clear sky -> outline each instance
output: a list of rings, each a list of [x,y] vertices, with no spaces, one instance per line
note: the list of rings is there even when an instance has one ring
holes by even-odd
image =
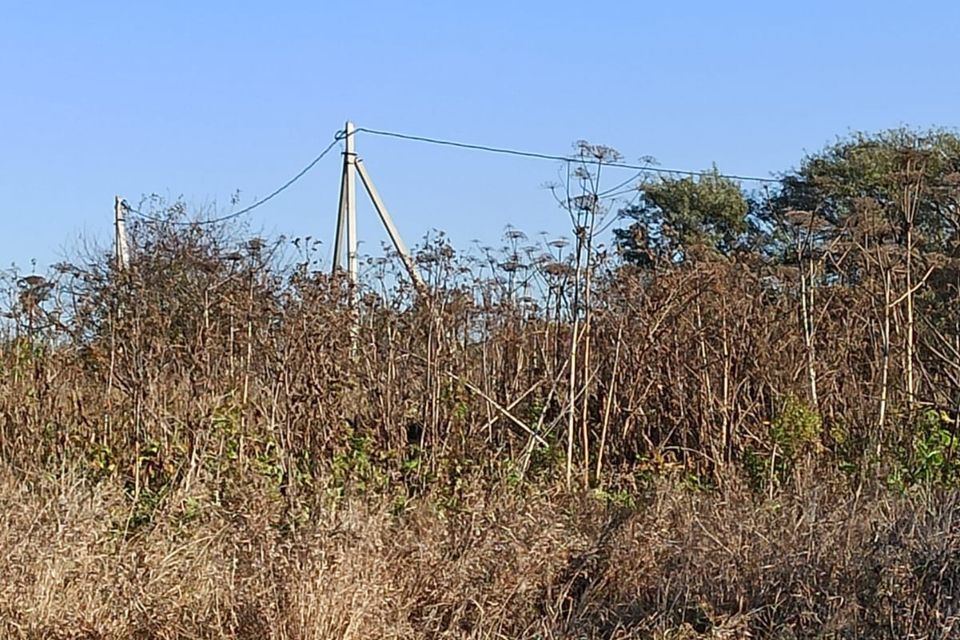
[[[109,241],[114,193],[134,203],[149,192],[230,211],[230,195],[239,189],[242,206],[278,187],[320,151],[348,118],[363,126],[562,154],[578,139],[612,145],[631,161],[650,154],[667,167],[701,169],[715,162],[724,172],[765,175],[794,167],[803,155],[852,130],[876,130],[903,124],[956,126],[960,101],[956,53],[960,3],[943,2],[621,2],[415,2],[59,2],[0,0],[0,266],[50,263],[70,255],[78,239]],[[565,219],[541,184],[556,178],[558,167],[550,162],[515,159],[361,136],[357,147],[409,244],[431,229],[445,229],[460,247],[474,238],[495,245],[508,222],[530,233],[563,231]],[[248,217],[252,228],[272,234],[311,235],[331,244],[338,187],[338,155],[333,153],[298,184]],[[384,237],[370,207],[360,208],[361,250],[376,250]]]

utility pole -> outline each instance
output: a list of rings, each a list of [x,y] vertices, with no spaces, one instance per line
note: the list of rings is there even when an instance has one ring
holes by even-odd
[[[346,169],[345,180],[346,194],[347,250],[348,272],[352,285],[357,286],[358,282],[358,248],[356,210],[356,157],[354,136],[355,132],[353,123],[349,121],[345,123],[345,163]]]
[[[348,121],[345,126],[345,143],[344,160],[341,178],[341,189],[334,248],[333,271],[341,269],[343,256],[344,232],[346,236],[347,270],[351,283],[356,287],[358,283],[358,266],[356,212],[356,176],[358,175],[418,293],[426,293],[426,285],[417,270],[412,258],[362,161],[356,153],[354,139],[355,129],[353,123]]]
[[[352,285],[356,286],[358,282],[358,248],[356,222],[356,158],[354,138],[355,130],[353,123],[348,120],[345,125],[345,144],[343,168],[341,179],[341,189],[334,254],[334,271],[342,266],[343,242],[345,233],[346,241],[347,273]]]
[[[118,271],[124,271],[128,269],[129,265],[129,249],[125,225],[125,205],[121,196],[116,195],[114,211],[115,217],[115,249],[116,267]]]

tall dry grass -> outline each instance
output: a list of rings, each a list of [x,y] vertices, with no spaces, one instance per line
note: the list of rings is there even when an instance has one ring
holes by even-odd
[[[130,507],[122,486],[113,480],[91,485],[74,470],[54,479],[2,478],[0,631],[12,638],[543,638],[956,637],[958,620],[956,497],[937,493],[912,496],[850,494],[818,483],[775,502],[751,500],[746,489],[727,488],[705,496],[665,481],[648,490],[633,507],[612,506],[594,498],[540,490],[468,492],[456,510],[438,508],[434,501],[420,497],[399,514],[389,500],[350,498],[315,510],[294,530],[285,529],[282,507],[251,486],[240,508],[216,504],[214,488],[198,486],[173,493],[154,514],[155,525],[124,536],[122,514]]]
[[[418,298],[388,262],[370,261],[359,293],[317,266],[315,245],[249,239],[231,230],[179,224],[176,210],[166,223],[134,227],[133,267],[119,274],[100,256],[59,268],[43,279],[13,277],[0,357],[0,628],[8,638],[649,637],[954,637],[957,612],[956,464],[943,399],[955,395],[948,358],[921,348],[917,363],[925,405],[904,401],[902,342],[882,343],[876,281],[823,286],[816,319],[818,403],[810,402],[806,374],[809,358],[790,269],[751,256],[636,270],[598,256],[590,257],[589,353],[575,376],[569,375],[575,270],[556,244],[521,246],[524,237],[512,231],[504,251],[461,257],[441,237],[428,240],[417,256],[432,295]],[[891,428],[879,430],[876,417],[885,361]],[[570,396],[575,400],[573,448],[568,450]],[[920,344],[936,344],[934,331],[920,328]],[[564,483],[566,466],[576,470],[577,487]]]

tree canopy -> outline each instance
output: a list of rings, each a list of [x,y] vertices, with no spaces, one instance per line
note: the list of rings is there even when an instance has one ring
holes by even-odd
[[[748,250],[791,263],[795,258],[790,239],[796,233],[796,213],[800,212],[817,228],[820,241],[830,240],[830,235],[867,236],[886,245],[903,245],[909,229],[913,251],[956,256],[960,251],[960,136],[944,129],[920,130],[901,128],[874,133],[855,133],[803,158],[798,169],[783,174],[777,187],[761,197],[751,197],[739,183],[722,175],[716,167],[695,177],[660,176],[641,183],[638,203],[621,210],[621,217],[629,223],[613,233],[625,262],[644,266],[658,261],[676,265],[688,260],[730,255]]]
[[[832,225],[849,229],[871,225],[874,229],[883,224],[890,241],[902,242],[908,223],[917,235],[918,245],[934,250],[952,252],[960,243],[960,138],[954,133],[939,129],[923,131],[901,128],[873,134],[857,133],[805,158],[798,169],[783,176],[781,189],[768,201],[768,209],[781,211],[798,210],[808,211]]]
[[[751,206],[739,184],[725,177],[715,167],[696,177],[677,177],[662,176],[642,184],[639,202],[623,210],[620,215],[633,221],[628,227],[614,231],[616,240],[626,261],[641,265],[648,265],[660,260],[678,264],[694,256],[701,257],[729,255],[747,243],[747,237],[753,229],[750,218]]]

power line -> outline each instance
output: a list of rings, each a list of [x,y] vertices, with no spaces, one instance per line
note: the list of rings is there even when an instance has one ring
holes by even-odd
[[[644,172],[640,171],[614,186],[607,189],[597,194],[598,196],[603,197],[611,196],[611,194],[618,195],[618,192],[629,184],[640,179],[643,173]],[[630,189],[632,192],[634,189]]]
[[[158,223],[164,223],[187,226],[198,225],[209,225],[221,223],[244,215],[263,205],[290,187],[305,175],[329,153],[339,142],[345,138],[345,132],[341,130],[335,134],[332,142],[315,158],[299,172],[278,188],[264,198],[238,211],[212,219],[197,221],[171,221],[131,208],[126,202],[122,203],[127,211],[136,215],[149,222]]]
[[[582,163],[586,159],[536,152],[525,151],[516,149],[477,144],[466,143],[449,140],[374,129],[363,127],[357,127],[355,133],[362,132],[377,136],[388,137],[431,144],[535,159],[557,161],[568,163]],[[620,162],[603,162],[602,166],[626,169],[642,172],[691,176],[697,177],[704,176],[706,172],[665,168],[649,165],[638,165]],[[733,180],[766,183],[780,183],[780,179],[730,174],[715,174],[719,177]]]
[[[570,164],[581,164],[587,162],[587,158],[558,155],[487,145],[467,143],[451,140],[362,127],[357,127],[350,136],[362,132],[377,136],[512,156],[554,161]],[[304,168],[281,186],[262,199],[238,211],[212,219],[195,221],[171,221],[133,208],[123,200],[122,205],[126,211],[135,215],[148,222],[188,226],[193,225],[210,225],[228,221],[246,214],[267,203],[298,181],[326,156],[339,142],[349,135],[343,130],[338,130],[330,144]],[[729,174],[667,168],[645,164],[634,164],[619,162],[601,162],[602,166],[637,171],[636,175],[598,195],[621,195],[627,191],[618,191],[628,183],[641,177],[643,173],[653,173],[661,175],[681,175],[695,177],[710,175],[737,181],[770,184],[782,184],[782,179],[733,174]]]

